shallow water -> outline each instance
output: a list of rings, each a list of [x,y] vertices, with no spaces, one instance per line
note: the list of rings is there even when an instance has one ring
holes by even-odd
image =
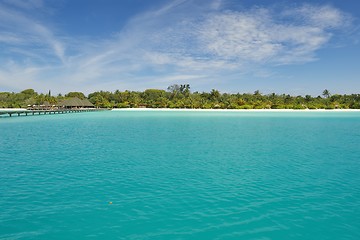
[[[314,112],[274,113],[252,112],[122,112],[81,113],[75,114],[0,118],[0,239],[360,239],[360,112]]]

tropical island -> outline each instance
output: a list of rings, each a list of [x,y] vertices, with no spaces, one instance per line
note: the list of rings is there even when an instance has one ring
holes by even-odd
[[[292,96],[288,94],[262,94],[258,89],[253,93],[222,93],[213,88],[210,92],[191,92],[189,84],[175,84],[168,87],[167,90],[155,89],[148,89],[144,91],[131,91],[127,90],[123,91],[117,90],[113,92],[107,91],[98,91],[88,94],[88,96],[81,92],[70,92],[63,95],[52,96],[50,90],[47,94],[39,93],[32,89],[27,89],[18,93],[12,92],[0,92],[0,108],[28,108],[34,106],[39,106],[45,103],[49,105],[54,105],[67,99],[76,98],[90,101],[96,108],[177,108],[200,109],[360,109],[360,94],[332,94],[326,89],[318,96],[314,97],[310,95],[300,96]]]

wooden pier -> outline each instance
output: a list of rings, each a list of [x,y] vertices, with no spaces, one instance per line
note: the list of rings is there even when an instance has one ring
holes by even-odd
[[[51,109],[43,110],[35,110],[21,109],[17,109],[11,110],[13,109],[8,109],[2,110],[0,107],[0,117],[3,115],[11,117],[14,116],[24,116],[41,115],[60,114],[75,113],[88,112],[103,111],[108,109],[91,108],[83,109],[61,109],[49,110]]]

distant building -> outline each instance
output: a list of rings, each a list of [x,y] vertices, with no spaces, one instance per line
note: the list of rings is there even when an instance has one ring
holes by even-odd
[[[87,99],[80,99],[76,97],[72,98],[66,99],[58,103],[57,106],[60,108],[65,108],[69,109],[78,108],[95,108],[95,106]]]
[[[28,105],[27,108],[29,110],[52,110],[57,109],[57,105],[53,104],[51,104],[47,101],[43,102],[43,103],[39,105],[33,104],[35,105]]]

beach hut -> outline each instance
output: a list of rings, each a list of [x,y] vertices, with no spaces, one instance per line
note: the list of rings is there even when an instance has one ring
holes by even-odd
[[[78,108],[94,108],[95,106],[87,99],[80,99],[76,97],[72,98],[66,99],[59,103],[58,106],[61,108],[71,109]]]

